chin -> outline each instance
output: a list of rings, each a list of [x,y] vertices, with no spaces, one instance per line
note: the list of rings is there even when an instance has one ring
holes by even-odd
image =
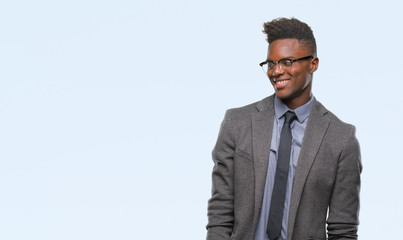
[[[279,93],[276,91],[275,93],[277,97],[281,100],[286,101],[284,100],[289,100],[291,97],[289,94]]]

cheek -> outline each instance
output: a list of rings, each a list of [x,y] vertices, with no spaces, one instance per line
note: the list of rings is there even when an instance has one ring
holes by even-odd
[[[310,69],[305,69],[307,71],[304,71],[304,69],[297,69],[299,70],[297,71],[292,72],[292,75],[296,82],[297,87],[300,88],[305,89],[310,83],[312,79],[312,75],[308,70]]]
[[[269,77],[269,80],[272,85],[274,85],[273,77]]]

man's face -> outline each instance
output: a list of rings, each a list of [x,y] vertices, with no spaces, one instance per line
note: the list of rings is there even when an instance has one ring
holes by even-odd
[[[273,70],[268,71],[268,76],[275,90],[277,97],[283,101],[289,108],[294,109],[308,102],[310,98],[312,85],[312,74],[318,68],[319,59],[315,57],[304,60],[297,61],[292,63],[291,68],[285,68],[281,69],[278,63]],[[268,56],[267,60],[274,61],[278,61],[284,59],[296,59],[308,56],[313,55],[312,49],[302,44],[296,39],[282,39],[272,42],[269,46]]]

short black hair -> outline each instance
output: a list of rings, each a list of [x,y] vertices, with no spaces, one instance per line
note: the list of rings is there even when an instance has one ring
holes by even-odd
[[[316,54],[316,41],[312,30],[309,25],[295,18],[278,18],[263,24],[264,29],[263,31],[267,36],[267,40],[270,45],[274,40],[287,39],[295,39],[299,40],[302,44],[307,46],[311,48],[314,54]]]

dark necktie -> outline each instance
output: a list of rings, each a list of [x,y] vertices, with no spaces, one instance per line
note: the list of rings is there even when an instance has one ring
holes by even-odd
[[[288,176],[291,149],[292,137],[290,125],[296,118],[295,113],[289,111],[285,113],[285,121],[281,132],[280,143],[278,153],[278,158],[275,177],[273,190],[272,195],[269,215],[267,229],[267,233],[270,240],[276,240],[280,237],[282,224],[284,206]]]

